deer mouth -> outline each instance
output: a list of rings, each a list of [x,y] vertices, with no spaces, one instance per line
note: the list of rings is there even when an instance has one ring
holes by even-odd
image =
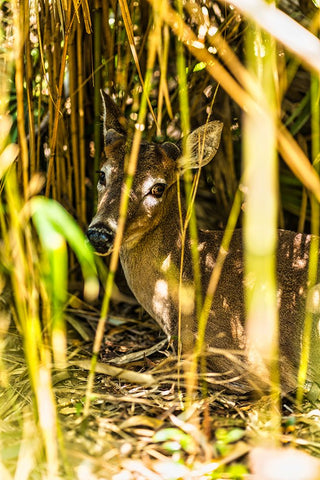
[[[107,255],[111,253],[113,247],[114,237],[115,235],[113,231],[109,229],[104,225],[99,225],[89,227],[87,232],[87,236],[91,244],[94,248],[96,252],[100,254]]]

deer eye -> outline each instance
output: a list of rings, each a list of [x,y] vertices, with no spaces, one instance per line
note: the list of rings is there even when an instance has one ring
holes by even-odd
[[[105,174],[104,172],[99,170],[99,171],[95,172],[99,174],[99,176],[98,180],[99,184],[105,186],[106,183]]]
[[[161,198],[165,190],[166,185],[163,183],[157,183],[152,187],[150,192],[151,194],[152,195],[157,198]]]

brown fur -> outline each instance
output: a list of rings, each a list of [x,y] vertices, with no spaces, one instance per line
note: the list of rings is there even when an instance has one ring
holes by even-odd
[[[153,144],[143,143],[140,150],[137,171],[130,196],[127,221],[120,254],[120,260],[129,286],[139,302],[152,317],[157,321],[168,336],[178,337],[179,294],[182,294],[181,308],[182,312],[181,340],[186,351],[190,350],[194,344],[198,329],[197,322],[192,261],[188,237],[184,249],[183,284],[179,291],[179,273],[181,258],[182,241],[177,192],[177,175],[186,168],[185,161],[176,160],[176,150],[167,144],[162,147]],[[248,391],[257,386],[264,387],[264,378],[247,357],[247,342],[244,321],[242,238],[241,231],[235,231],[214,297],[206,330],[205,340],[207,348],[213,350],[208,360],[208,369],[218,375],[217,384],[239,391]],[[299,364],[307,283],[307,272],[310,236],[279,230],[277,263],[280,328],[281,378],[284,392],[293,389],[296,384],[296,371]],[[89,228],[88,235],[94,246],[101,252],[111,251],[117,223],[126,149],[126,137],[122,127],[115,131],[115,106],[108,110],[110,99],[104,95],[105,111],[105,134],[107,139],[101,169],[106,172],[106,184],[98,186],[98,210]],[[223,233],[219,231],[199,231],[199,246],[202,293],[205,295],[212,270],[215,265]],[[320,358],[318,330],[315,323],[312,334],[311,365],[309,373],[311,379],[316,379]],[[213,123],[211,127],[212,135],[209,154],[204,153],[202,164],[208,163],[214,155],[219,142],[221,127]],[[194,167],[199,166],[200,147],[203,130],[193,134],[192,155],[194,159]],[[164,195],[158,199],[149,192],[153,184],[166,183]]]

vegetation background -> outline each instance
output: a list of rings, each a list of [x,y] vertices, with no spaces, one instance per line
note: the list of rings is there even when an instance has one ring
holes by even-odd
[[[179,1],[175,5],[162,1],[37,0],[1,1],[0,90],[1,261],[0,370],[0,478],[5,479],[109,479],[247,478],[282,453],[280,445],[285,442],[319,456],[319,409],[298,395],[298,404],[288,402],[279,413],[279,399],[259,404],[220,393],[209,393],[183,400],[177,387],[177,377],[169,359],[156,364],[140,356],[128,357],[129,371],[98,362],[96,370],[100,374],[87,383],[94,334],[101,315],[96,270],[104,286],[108,275],[102,262],[96,262],[83,234],[95,208],[95,187],[102,142],[100,87],[110,91],[135,130],[143,94],[149,99],[144,134],[150,140],[176,139],[212,118],[224,121],[222,145],[214,161],[202,171],[196,203],[199,224],[208,228],[225,228],[233,204],[234,223],[242,224],[238,191],[242,191],[248,212],[252,203],[258,206],[252,218],[248,215],[245,230],[262,223],[264,238],[277,227],[318,233],[320,185],[317,173],[319,161],[319,5],[316,0],[280,1],[277,7],[261,1],[238,0],[228,3],[209,0]],[[108,329],[99,360],[108,360],[115,354],[149,350],[158,341],[159,331],[148,318],[141,322],[136,307],[110,304]],[[245,166],[255,165],[255,174],[247,196],[248,179],[242,177]],[[310,456],[302,459],[317,472],[304,479],[318,478],[319,467]],[[276,450],[257,452],[255,446],[266,439]],[[317,262],[312,262],[310,280],[315,283]],[[282,457],[285,470],[295,462]],[[273,288],[274,279],[271,271],[269,287]],[[14,296],[7,289],[9,278]],[[13,307],[9,316],[7,298]],[[303,384],[303,364],[299,384]],[[252,121],[245,121],[243,111]],[[247,254],[250,262],[250,240]]]

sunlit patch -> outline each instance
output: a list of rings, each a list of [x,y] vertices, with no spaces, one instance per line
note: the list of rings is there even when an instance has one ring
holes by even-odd
[[[254,370],[256,376],[261,378],[262,379],[268,379],[269,377],[269,371],[258,349],[253,345],[252,345],[247,348],[247,357],[249,362],[252,366]]]
[[[307,265],[308,260],[307,256],[303,257],[300,256],[301,247],[303,244],[303,239],[302,234],[297,234],[294,239],[293,245],[294,249],[293,250],[292,262],[292,266],[298,269],[304,269]]]
[[[77,468],[77,479],[80,480],[93,480],[97,478],[93,473],[92,470],[92,464],[88,461],[83,461]]]
[[[253,272],[249,272],[249,273],[245,275],[243,282],[244,286],[249,289],[253,289],[256,283],[256,277],[254,273]]]
[[[182,285],[180,289],[180,294],[181,310],[184,315],[192,315],[194,312],[194,308],[195,296],[194,287],[190,285]]]
[[[205,264],[206,268],[211,269],[213,269],[215,265],[214,259],[213,259],[212,255],[208,254],[207,253],[205,260]]]
[[[315,314],[320,312],[320,284],[317,284],[309,290],[307,297],[307,301],[306,306],[308,312],[313,313]]]
[[[107,189],[103,194],[101,198],[98,202],[97,209],[98,211],[101,207],[102,209],[105,203],[109,209],[110,208],[112,204],[114,204],[117,199],[115,198],[109,199],[109,192]]]
[[[319,460],[304,452],[300,451],[295,448],[273,448],[255,447],[250,454],[250,462],[253,475],[252,478],[259,478],[264,480],[269,479],[287,479],[304,480],[302,479],[314,480],[319,478]]]
[[[233,338],[236,339],[239,348],[244,349],[246,344],[246,334],[245,329],[240,320],[239,315],[235,316],[234,314],[231,318],[231,333]]]
[[[293,267],[297,268],[298,269],[305,269],[307,265],[307,259],[305,258],[298,258],[293,260]]]
[[[203,251],[206,245],[206,242],[203,242],[199,243],[198,247],[198,251],[201,252]]]
[[[169,335],[170,333],[170,310],[169,293],[168,282],[162,279],[156,281],[154,290],[154,294],[152,300],[152,307],[157,318],[161,318],[161,324],[166,334]]]
[[[170,253],[163,262],[161,266],[161,270],[165,272],[167,272],[169,270],[171,263],[171,253]]]

